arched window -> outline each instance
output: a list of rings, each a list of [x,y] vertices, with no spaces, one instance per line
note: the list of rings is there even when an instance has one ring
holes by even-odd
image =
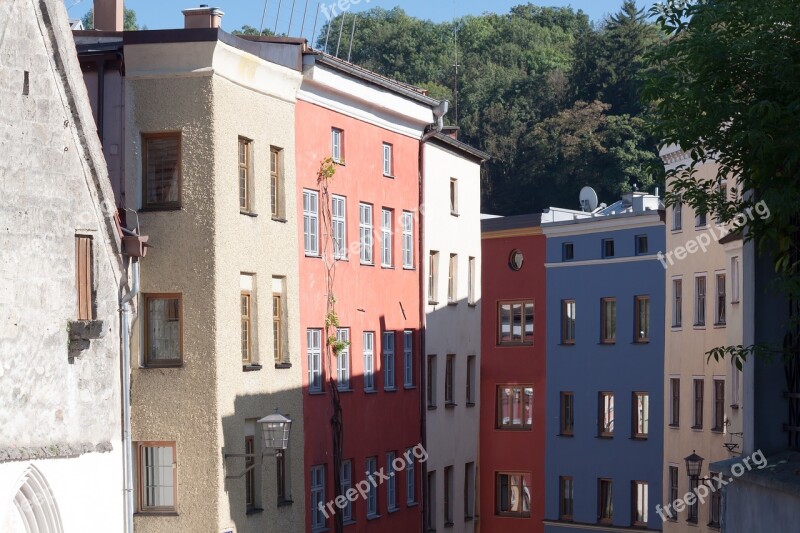
[[[58,507],[50,487],[42,473],[35,466],[30,466],[22,478],[18,491],[14,498],[14,502],[17,512],[17,516],[12,517],[12,532],[17,533],[63,533],[63,528]]]

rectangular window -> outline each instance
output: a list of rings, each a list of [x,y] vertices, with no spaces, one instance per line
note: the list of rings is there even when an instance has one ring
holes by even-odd
[[[340,493],[345,496],[352,486],[352,460],[344,460],[341,465],[340,484],[341,488]],[[341,511],[344,523],[348,523],[353,521],[353,505],[351,499],[346,499],[345,506]]]
[[[682,279],[677,278],[672,280],[672,327],[677,328],[681,327],[682,323]]]
[[[695,276],[695,309],[694,326],[705,326],[706,293],[706,275]]]
[[[343,347],[336,357],[337,361],[337,385],[339,390],[350,390],[350,332],[349,328],[337,328],[336,335],[337,340],[343,343]]]
[[[731,303],[739,303],[740,299],[739,282],[740,273],[739,268],[739,257],[731,257]]]
[[[475,392],[476,394],[476,356],[468,356],[467,361],[466,391],[466,402],[467,406],[474,406],[476,402]]]
[[[245,479],[246,506],[247,510],[251,510],[255,508],[256,485],[255,475],[256,477],[255,464],[255,440],[254,435],[249,435],[245,437],[245,467],[250,469],[246,471]]]
[[[632,526],[637,527],[646,527],[648,523],[648,508],[649,496],[648,483],[641,481],[632,481]]]
[[[725,381],[722,379],[713,379],[714,389],[714,407],[713,418],[714,424],[711,430],[720,432],[724,431],[725,425]]]
[[[406,482],[406,500],[408,505],[412,505],[416,502],[415,483],[415,457],[412,448],[408,448],[404,455],[406,462],[405,476]]]
[[[429,257],[429,269],[428,284],[429,304],[438,304],[438,272],[439,252],[431,251]]]
[[[414,386],[413,361],[413,331],[403,331],[404,375],[404,387],[411,388]]]
[[[138,471],[138,507],[140,512],[175,512],[177,508],[176,504],[177,496],[177,469],[176,442],[136,442]]]
[[[636,255],[643,255],[648,253],[648,235],[637,235],[635,238],[635,251]]]
[[[601,343],[608,344],[612,344],[616,342],[616,298],[601,298]]]
[[[573,521],[574,503],[574,486],[573,478],[570,476],[559,476],[559,494],[560,508],[559,515],[561,520],[566,521]]]
[[[325,465],[312,466],[310,480],[311,496],[310,500],[311,524],[312,530],[317,530],[324,529],[326,525],[326,518],[323,510],[326,502],[325,497]]]
[[[452,215],[458,215],[458,180],[455,178],[450,178],[450,210]]]
[[[248,212],[252,211],[251,207],[252,195],[251,190],[252,186],[251,182],[252,148],[252,141],[239,136],[238,143],[238,164],[239,186],[239,195],[240,211],[244,212]]]
[[[602,239],[602,258],[611,258],[615,256],[615,252],[614,241],[613,239]]]
[[[613,502],[612,481],[609,479],[598,479],[598,523],[609,524],[613,521]]]
[[[270,168],[271,190],[271,213],[273,219],[280,219],[284,216],[283,209],[283,172],[282,149],[271,146],[270,153]]]
[[[633,418],[632,416],[633,427],[632,433],[634,438],[643,439],[648,437],[649,431],[649,394],[645,392],[633,392]]]
[[[574,260],[574,243],[562,243],[562,261],[570,261]]]
[[[304,233],[304,250],[306,255],[319,256],[319,229],[318,206],[318,192],[304,189],[303,194]]]
[[[347,252],[348,248],[346,238],[346,200],[343,196],[332,195],[331,200],[332,204],[331,217],[333,238],[334,258],[343,260],[347,258]]]
[[[668,468],[668,477],[669,481],[668,490],[669,497],[668,502],[671,503],[677,501],[679,498],[679,482],[678,478],[679,474],[679,467],[670,465]],[[673,521],[677,520],[677,511],[675,516],[672,512],[668,512],[667,516],[669,520]]]
[[[308,387],[310,392],[322,392],[321,343],[321,329],[307,329],[307,346],[308,368],[309,377],[308,380]]]
[[[497,429],[522,430],[528,430],[532,428],[533,405],[533,386],[506,386],[502,385],[497,387],[497,395],[496,400],[497,404],[497,418],[496,425]]]
[[[426,387],[427,405],[429,409],[435,409],[437,405],[436,390],[436,355],[428,355],[427,360],[427,378]]]
[[[468,305],[476,305],[476,263],[474,257],[468,257]]]
[[[402,214],[402,245],[403,267],[407,269],[414,269],[414,250],[413,227],[413,214],[405,210]]]
[[[679,427],[680,421],[680,378],[670,378],[670,395],[669,418],[669,425],[675,427]]]
[[[387,143],[383,143],[382,147],[383,159],[383,175],[387,177],[393,177],[393,146]]]
[[[362,203],[359,205],[360,221],[360,262],[363,264],[373,264],[373,238],[372,205]]]
[[[383,332],[383,364],[384,386],[385,390],[395,390],[395,332]]]
[[[715,488],[713,481],[708,481],[709,488],[711,492],[709,511],[709,521],[708,525],[713,528],[720,528],[721,522],[721,512],[722,494],[720,490]],[[718,473],[710,472],[709,476],[712,480],[717,479]]]
[[[574,431],[574,392],[560,392],[560,435],[565,436],[572,436]]]
[[[448,293],[448,303],[457,303],[458,299],[457,288],[457,254],[450,254],[449,262]]]
[[[181,190],[181,135],[179,131],[175,133],[153,134],[146,134],[142,135],[143,173],[143,197],[142,208],[151,209],[175,208],[180,206]]]
[[[703,412],[704,390],[704,379],[693,379],[693,399],[694,403],[693,429],[702,429],[703,425]]]
[[[445,385],[445,402],[446,406],[455,406],[454,397],[454,377],[455,355],[447,355],[446,362]]]
[[[364,370],[364,391],[375,391],[374,374],[374,332],[363,332],[363,348]]]
[[[634,342],[641,343],[645,343],[649,342],[650,326],[650,300],[649,296],[635,296],[635,335]]]
[[[726,274],[722,273],[719,273],[715,275],[716,281],[716,290],[715,313],[715,325],[725,325],[726,321]]]
[[[437,522],[436,509],[436,471],[427,473],[427,479],[426,506],[428,510],[427,517],[426,531],[435,531]]]
[[[474,518],[475,492],[475,466],[474,462],[469,462],[465,464],[464,477],[464,518],[467,520]]]
[[[277,494],[277,501],[280,503],[290,501],[290,498],[287,497],[286,472],[286,453],[276,456],[276,472]]]
[[[181,366],[182,362],[182,298],[180,294],[144,294],[145,351],[144,358],[144,366]]]
[[[283,352],[283,318],[284,314],[282,293],[277,293],[273,292],[272,299],[273,329],[273,352],[275,363],[278,364],[285,362]],[[273,278],[273,285],[277,279]],[[278,281],[283,281],[279,279]]]
[[[696,217],[695,226],[697,228],[702,228],[707,226],[707,213],[696,213]]]
[[[697,499],[694,499],[694,503],[691,504],[687,501],[688,514],[687,521],[691,523],[698,523],[698,518],[699,504]],[[689,480],[689,491],[695,495],[699,485],[699,479],[690,477]]]
[[[335,163],[340,163],[340,164],[344,162],[343,157],[343,140],[344,134],[343,130],[336,128],[332,128],[331,133],[331,157]]]
[[[453,525],[453,478],[453,466],[447,466],[444,470],[444,488],[443,495],[445,527],[452,527]]]
[[[531,478],[530,473],[498,473],[496,476],[496,514],[504,516],[530,517],[531,491]]]
[[[382,253],[381,260],[381,265],[384,267],[391,267],[393,263],[392,262],[392,224],[393,214],[392,210],[386,209],[382,209],[381,243],[381,249]]]
[[[510,345],[533,344],[534,322],[534,301],[520,301],[518,302],[502,302],[498,304],[498,341],[500,345]]]
[[[77,300],[77,320],[88,321],[94,319],[93,291],[94,287],[93,280],[93,258],[92,237],[86,236],[76,235],[75,239],[76,251],[76,278]]]
[[[397,474],[394,469],[393,463],[396,457],[396,452],[390,452],[386,454],[386,475],[390,477],[387,483],[387,508],[389,512],[398,509],[397,502],[397,497],[396,482]]]
[[[598,405],[599,409],[598,418],[598,435],[602,437],[613,437],[614,431],[614,394],[610,392],[600,392]]]
[[[248,291],[241,291],[240,296],[241,324],[241,352],[243,364],[248,365],[253,362],[252,321],[252,294]]]
[[[682,203],[678,202],[673,206],[672,221],[672,231],[680,231],[682,228]]]
[[[377,510],[378,506],[377,499],[377,488],[370,481],[368,488],[366,503],[367,503],[367,516],[371,518],[377,516]],[[375,478],[375,474],[377,470],[377,457],[371,457],[366,459],[366,464],[367,482]]]
[[[575,300],[562,300],[562,344],[575,344],[576,308],[576,304]]]

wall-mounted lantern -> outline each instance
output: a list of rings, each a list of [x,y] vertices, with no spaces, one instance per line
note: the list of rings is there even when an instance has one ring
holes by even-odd
[[[261,426],[262,430],[264,451],[261,455],[262,459],[272,451],[276,457],[282,456],[284,451],[288,448],[290,432],[292,420],[278,413],[276,408],[276,413],[261,418],[258,422]],[[237,479],[242,477],[261,463],[254,460],[258,455],[253,453],[236,454],[228,453],[223,449],[223,459],[236,458],[254,459],[253,464],[247,467],[240,473],[226,475],[226,479]]]

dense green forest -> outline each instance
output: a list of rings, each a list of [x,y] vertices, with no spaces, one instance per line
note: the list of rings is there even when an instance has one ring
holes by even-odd
[[[339,57],[346,59],[352,49],[350,61],[394,79],[426,88],[432,96],[451,100],[448,122],[460,126],[460,139],[493,155],[484,167],[482,189],[482,211],[507,215],[539,211],[549,206],[578,208],[578,192],[583,185],[593,185],[603,202],[614,202],[622,192],[634,189],[651,191],[663,181],[655,141],[646,131],[645,121],[649,110],[641,101],[639,75],[646,67],[643,56],[664,39],[633,1],[625,1],[618,13],[594,25],[582,11],[519,4],[506,14],[488,13],[439,24],[410,17],[400,8],[389,10],[375,8],[359,14],[351,48],[350,38],[353,15],[346,12],[323,26],[316,47],[334,53],[339,45]],[[456,100],[456,51],[458,68],[458,96]],[[341,16],[346,17],[340,41]]]

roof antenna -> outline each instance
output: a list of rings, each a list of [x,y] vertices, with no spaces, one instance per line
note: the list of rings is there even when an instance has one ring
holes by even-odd
[[[328,45],[331,27],[333,21],[329,19],[329,20],[327,24],[327,31],[325,43],[325,48],[324,52],[328,54]]]
[[[268,5],[269,1],[270,0],[265,0],[264,7],[262,14],[261,23],[260,22],[259,32],[259,36],[261,35],[263,30],[264,24],[264,20]]]
[[[355,30],[356,28],[357,14],[354,13],[354,17],[353,22],[349,46],[348,57],[347,61],[350,62],[351,58],[352,49]]]
[[[306,0],[301,27],[300,34],[298,35],[302,38],[304,32],[305,22],[307,14],[307,11],[309,0]]]
[[[337,57],[338,59],[340,47],[343,28],[344,21],[345,17],[345,13],[342,13],[341,17],[340,30],[339,39],[338,37],[336,52],[335,57]]]
[[[314,42],[315,37],[316,35],[316,30],[321,4],[321,2],[318,2],[318,4],[315,16],[314,24],[311,37],[312,47],[312,48],[317,45]],[[327,38],[326,40],[326,49],[327,47]]]
[[[292,6],[291,10],[289,23],[287,31],[287,36],[291,36],[291,28],[293,20],[294,11],[296,2],[296,0],[292,0]]]
[[[276,36],[277,34],[277,30],[278,22],[280,14],[282,2],[282,0],[279,0],[278,9],[277,11],[275,24],[273,32]]]
[[[454,52],[455,60],[454,64],[455,70],[454,103],[455,126],[458,127],[459,121],[458,111],[459,111],[458,101],[459,97],[458,82],[458,74],[460,66],[458,60],[458,49],[457,34],[458,24],[456,14],[456,2],[454,1],[454,16],[453,21],[454,29],[454,33],[453,37],[454,41]]]

